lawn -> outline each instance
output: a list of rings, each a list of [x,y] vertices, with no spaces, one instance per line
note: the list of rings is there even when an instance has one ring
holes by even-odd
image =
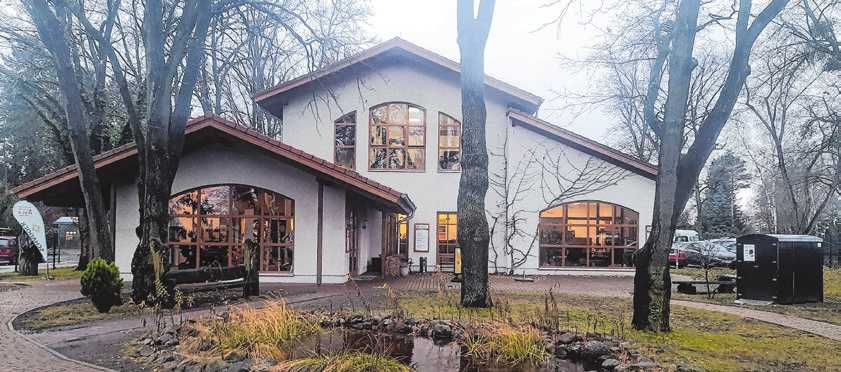
[[[61,267],[63,268],[50,269],[49,272],[50,277],[54,280],[80,280],[84,272],[75,270],[75,267]],[[38,275],[34,276],[20,276],[19,273],[9,272],[0,273],[0,281],[7,281],[22,282],[43,280],[47,280],[47,270],[43,270],[39,269]]]
[[[748,308],[799,317],[841,325],[841,269],[834,269],[824,268],[824,302],[788,305],[773,304],[761,307],[747,306]],[[734,303],[737,294],[715,294],[713,299],[704,294],[688,295],[672,292],[672,299],[714,303],[729,306],[744,306]],[[704,274],[702,269],[694,268],[685,268],[671,271],[672,275],[684,275],[703,280]],[[718,274],[730,274],[735,275],[735,270],[725,269],[716,269],[709,274],[713,281]]]

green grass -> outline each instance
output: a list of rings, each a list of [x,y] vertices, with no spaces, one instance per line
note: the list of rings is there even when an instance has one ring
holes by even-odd
[[[31,281],[47,280],[47,270],[42,270],[40,268],[37,276],[21,276],[19,273],[9,272],[0,273],[0,281],[28,282]],[[84,272],[85,271],[75,271],[75,267],[65,267],[63,268],[50,269],[49,273],[53,280],[80,280]]]
[[[395,359],[384,355],[379,355],[356,352],[342,352],[333,354],[319,355],[314,355],[310,357],[282,362],[275,369],[290,372],[390,372],[407,372],[412,370]]]
[[[651,357],[662,366],[674,370],[679,365],[707,371],[829,371],[841,369],[841,354],[826,351],[838,349],[837,342],[800,331],[722,313],[672,306],[671,319],[672,333],[647,333],[630,330],[631,299],[608,298],[554,294],[556,306],[544,294],[494,293],[498,305],[509,306],[513,323],[540,321],[547,325],[556,320],[559,329],[574,329],[582,332],[595,330],[601,333],[625,338],[644,355]],[[434,292],[403,291],[398,293],[398,298],[410,316],[418,317],[443,315],[442,318],[485,321],[508,319],[505,310],[499,311],[458,309],[454,302],[447,303],[447,295],[457,298],[458,292],[441,294]],[[443,302],[434,302],[443,297]]]
[[[777,313],[841,325],[841,269],[834,269],[824,268],[824,302],[786,305],[773,304],[761,307],[744,306],[753,309]],[[689,295],[673,292],[671,298],[691,301],[713,303],[728,306],[743,306],[734,303],[737,294],[715,294],[714,298],[709,298],[705,295]],[[686,268],[678,270],[671,270],[672,274],[684,275],[696,278],[703,278],[703,270],[695,268]],[[735,274],[735,270],[721,269],[716,269],[716,274],[721,273]]]
[[[54,327],[76,324],[92,321],[126,317],[150,312],[150,309],[141,309],[135,305],[125,305],[112,307],[109,313],[99,313],[91,303],[77,304],[50,307],[39,311],[25,322],[23,328],[32,331],[37,331]]]

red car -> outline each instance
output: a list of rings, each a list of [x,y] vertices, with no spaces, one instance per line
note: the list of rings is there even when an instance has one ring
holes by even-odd
[[[682,248],[673,247],[670,251],[669,258],[669,263],[674,265],[679,268],[682,268],[686,266],[686,251]]]
[[[12,236],[0,236],[0,260],[4,260],[9,262],[9,264],[16,264],[18,259],[18,249],[17,238]]]

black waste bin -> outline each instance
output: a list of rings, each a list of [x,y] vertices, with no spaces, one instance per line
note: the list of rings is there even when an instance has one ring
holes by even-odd
[[[419,260],[419,272],[422,273],[426,273],[427,271],[427,258],[425,257],[420,257]]]
[[[737,238],[737,299],[768,301],[784,304],[815,302],[823,302],[823,272],[822,239],[813,236],[801,235],[777,235],[753,234]]]

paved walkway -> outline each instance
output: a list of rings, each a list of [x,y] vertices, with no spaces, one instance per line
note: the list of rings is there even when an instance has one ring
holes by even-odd
[[[33,282],[20,290],[0,292],[0,319],[7,323],[9,327],[0,327],[0,348],[5,354],[0,370],[41,372],[45,370],[78,371],[108,370],[103,368],[70,360],[53,350],[70,347],[95,335],[114,334],[140,328],[142,324],[136,319],[95,322],[86,327],[80,327],[64,330],[58,340],[53,332],[23,336],[11,329],[11,320],[20,313],[42,306],[79,297],[77,281],[51,282]],[[609,297],[632,297],[633,277],[619,277],[553,276],[549,277],[536,277],[534,282],[518,282],[510,277],[492,277],[490,283],[493,291],[504,291],[542,293],[551,289],[557,293],[595,295]],[[717,311],[776,324],[815,334],[835,340],[841,340],[841,326],[740,307],[726,306],[678,300],[672,300],[672,304],[713,311]],[[291,304],[356,293],[356,285],[363,292],[376,291],[383,286],[383,280],[374,280],[338,285],[325,285],[321,287],[298,284],[261,283],[261,290],[266,291],[283,289],[289,293],[288,299]],[[414,275],[407,278],[397,278],[388,280],[389,287],[396,290],[434,290],[443,285],[450,289],[459,289],[459,283],[451,283],[448,276],[443,281],[432,275]],[[208,311],[189,312],[189,317],[196,317]]]

